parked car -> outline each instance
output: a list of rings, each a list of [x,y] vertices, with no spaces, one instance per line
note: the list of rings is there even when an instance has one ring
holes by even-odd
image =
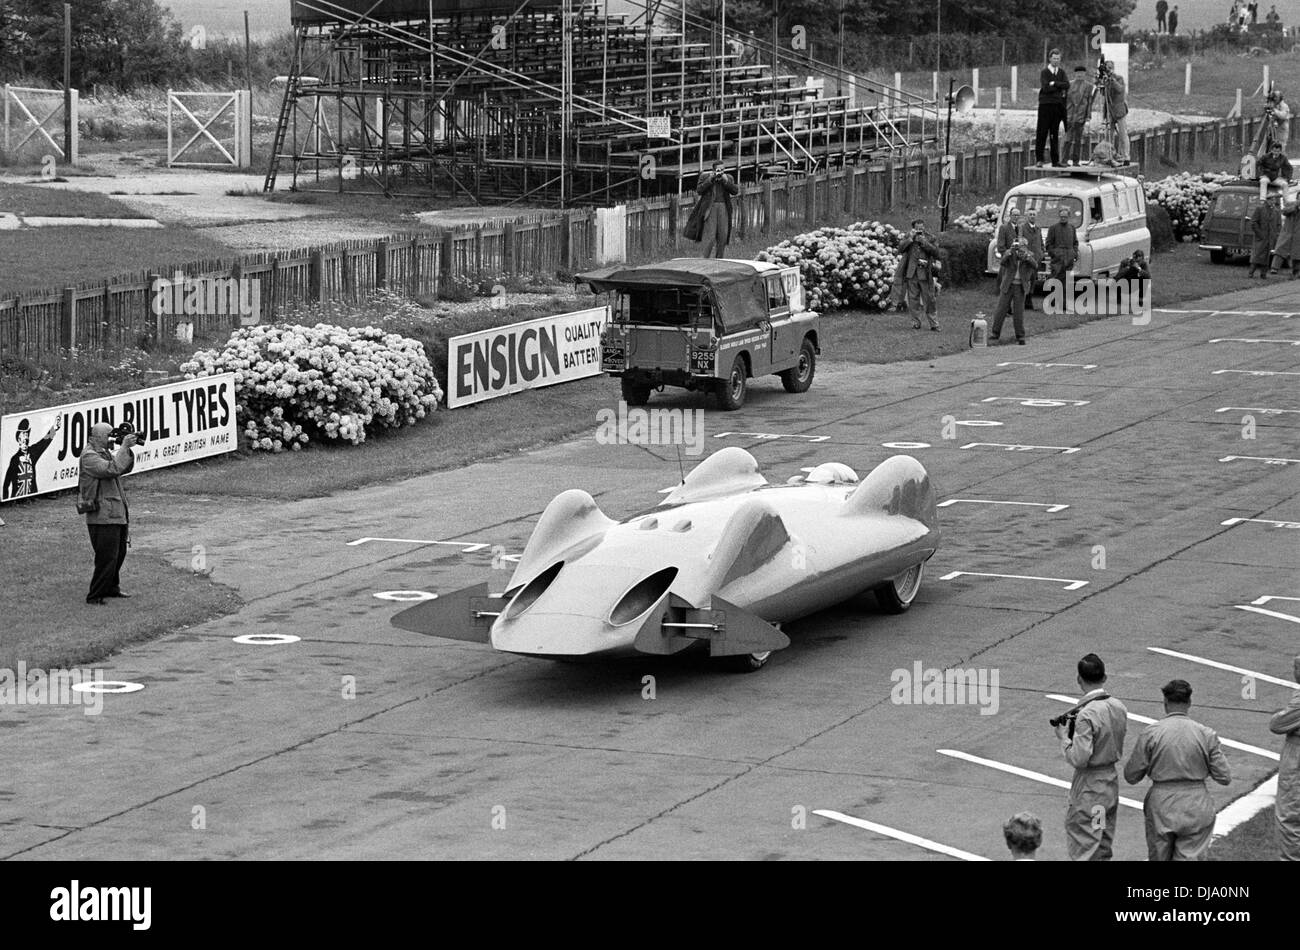
[[[1146,199],[1142,184],[1137,178],[1100,171],[1094,166],[1055,168],[1051,175],[1027,181],[1010,189],[1004,197],[997,224],[998,229],[1004,223],[1011,208],[1017,208],[1023,213],[1034,210],[1045,241],[1047,229],[1058,221],[1061,207],[1067,208],[1078,233],[1079,257],[1074,269],[1077,277],[1110,277],[1116,274],[1122,262],[1140,248],[1148,258],[1151,252],[1151,237],[1146,220]],[[998,273],[996,229],[987,252],[986,273],[994,275]],[[1045,254],[1035,282],[1038,287],[1050,274],[1050,262]]]
[[[602,336],[602,370],[621,379],[622,395],[629,406],[645,405],[652,390],[667,385],[716,394],[723,408],[732,411],[744,405],[750,377],[778,374],[787,392],[802,393],[812,385],[820,342],[819,314],[806,309],[799,268],[748,260],[681,258],[642,266],[615,265],[577,276],[597,293],[612,293],[610,320]]]
[[[1239,178],[1224,183],[1215,196],[1202,222],[1199,249],[1209,250],[1210,261],[1217,264],[1226,262],[1230,258],[1250,256],[1253,240],[1251,217],[1260,204],[1258,179]],[[1284,201],[1294,200],[1300,186],[1293,185],[1286,190]]]

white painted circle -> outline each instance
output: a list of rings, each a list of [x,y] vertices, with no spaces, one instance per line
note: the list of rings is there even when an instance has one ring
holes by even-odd
[[[244,645],[274,645],[298,642],[302,639],[296,635],[265,633],[261,634],[246,634],[232,638],[234,642]]]
[[[436,599],[437,595],[428,591],[414,590],[393,590],[374,593],[375,598],[388,601],[407,602],[415,602]]]
[[[987,420],[956,420],[954,424],[958,425],[976,427],[993,427],[1002,426],[1003,422]]]
[[[880,444],[884,447],[895,449],[921,449],[931,447],[930,443],[916,442],[890,442]]]
[[[101,680],[87,683],[71,684],[71,691],[83,693],[134,693],[144,689],[144,684],[122,681]]]
[[[1066,405],[1064,401],[1049,399],[1031,399],[1022,400],[1020,404],[1027,407],[1060,407]]]

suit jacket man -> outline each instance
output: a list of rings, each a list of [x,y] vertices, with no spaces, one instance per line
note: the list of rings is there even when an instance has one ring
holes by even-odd
[[[1278,242],[1281,226],[1281,213],[1277,200],[1271,197],[1258,203],[1251,217],[1252,243],[1250,262],[1250,273],[1252,277],[1258,269],[1261,273],[1268,268],[1272,251]]]
[[[1007,221],[998,229],[997,252],[1000,260],[999,271],[999,289],[1003,290],[1012,283],[1018,272],[1024,287],[1031,288],[1042,251],[1041,235],[1036,226],[1030,226],[1023,222],[1015,225]],[[1017,239],[1023,240],[1026,244],[1017,251],[1012,248]]]
[[[921,328],[920,316],[924,312],[932,329],[938,329],[935,277],[938,269],[941,252],[931,236],[923,230],[913,230],[901,242],[899,248],[900,255],[893,277],[892,298],[901,298],[905,302],[915,328]]]
[[[1046,244],[1046,250],[1052,261],[1052,277],[1064,281],[1066,273],[1078,260],[1078,242],[1076,228],[1068,221],[1059,220],[1049,228]]]
[[[721,258],[730,239],[732,227],[732,196],[738,194],[739,188],[732,177],[724,171],[720,163],[715,163],[713,172],[702,177],[697,189],[701,201],[704,224],[702,240],[705,246],[702,250],[702,256],[707,257],[713,254]]]

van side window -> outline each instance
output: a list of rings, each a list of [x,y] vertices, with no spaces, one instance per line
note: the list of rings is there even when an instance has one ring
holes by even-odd
[[[766,277],[766,283],[769,311],[776,311],[786,308],[788,301],[785,286],[780,276]]]
[[[1103,219],[1102,200],[1100,196],[1095,196],[1090,199],[1090,219],[1091,223],[1100,223]]]
[[[1125,218],[1129,216],[1133,209],[1130,207],[1128,191],[1122,190],[1114,192],[1117,213],[1121,218]]]

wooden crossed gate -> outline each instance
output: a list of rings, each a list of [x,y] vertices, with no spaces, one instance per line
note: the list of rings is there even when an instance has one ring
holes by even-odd
[[[70,149],[50,132],[51,127],[60,134],[63,130],[64,90],[14,86],[6,84],[3,88],[3,129],[0,153],[10,158],[18,156],[29,143],[37,146],[39,151],[51,153],[61,162],[76,163],[78,156],[78,141],[77,126],[79,98],[77,89],[71,90],[73,121],[73,135]],[[49,97],[54,97],[54,106],[50,108]]]
[[[251,114],[249,94],[245,89],[231,92],[176,92],[168,89],[168,166],[205,167],[251,167]],[[210,143],[224,157],[224,161],[201,161],[194,157],[184,158],[187,152]],[[227,146],[222,140],[225,136],[214,135],[212,129],[229,112],[231,132]],[[175,141],[189,132],[195,130],[179,148],[175,148]],[[208,118],[201,118],[194,113],[206,109],[214,109]],[[187,100],[194,105],[194,110],[186,105]],[[181,127],[178,135],[177,124],[179,120]]]

